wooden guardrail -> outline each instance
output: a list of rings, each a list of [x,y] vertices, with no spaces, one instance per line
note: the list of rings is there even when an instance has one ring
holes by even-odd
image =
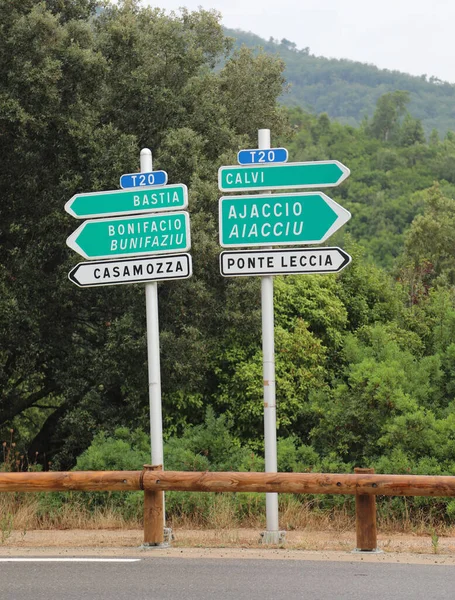
[[[226,472],[186,472],[164,471],[161,466],[144,465],[144,471],[95,471],[0,473],[0,492],[98,491],[144,491],[144,544],[157,545],[163,542],[163,491],[224,492],[266,492],[312,494],[339,494],[356,496],[357,547],[361,550],[375,550],[377,544],[375,495],[396,496],[422,496],[445,497],[455,496],[455,476],[391,475],[375,474],[372,469],[356,469],[354,474],[288,473]]]
[[[143,489],[141,482],[144,471],[86,471],[54,472],[0,472],[0,492],[40,492],[63,491],[131,491]]]

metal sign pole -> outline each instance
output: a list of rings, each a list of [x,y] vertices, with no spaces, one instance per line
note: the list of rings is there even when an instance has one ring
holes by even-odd
[[[277,446],[276,423],[276,405],[274,327],[273,276],[266,276],[261,278],[262,333],[263,363],[264,427],[265,462],[265,472],[277,472]],[[278,493],[266,493],[266,531],[262,533],[262,542],[277,544],[282,538],[285,533],[279,532],[278,509]],[[260,129],[258,133],[258,148],[262,150],[270,148],[270,129]]]
[[[150,415],[151,449],[151,464],[164,466],[163,449],[162,410],[161,388],[160,355],[158,300],[157,282],[150,282],[145,285],[146,299],[147,343],[148,371]],[[152,154],[150,149],[144,147],[140,154],[140,161],[141,173],[147,173],[153,171],[152,164]],[[172,538],[172,530],[166,527],[166,519],[164,491],[163,496],[163,501],[162,505],[163,513],[164,542],[156,545],[167,547]]]
[[[159,328],[157,283],[153,282],[145,284],[146,300],[147,341],[150,417],[151,445],[151,459],[152,465],[163,465],[163,444],[162,421],[161,392],[160,359]],[[140,154],[140,161],[141,173],[152,172],[152,154],[150,149],[144,147]]]

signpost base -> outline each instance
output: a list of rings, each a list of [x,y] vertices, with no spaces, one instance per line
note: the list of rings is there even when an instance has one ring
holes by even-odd
[[[262,544],[274,544],[272,545],[284,544],[286,541],[286,533],[283,529],[279,531],[264,531],[260,533],[260,538],[259,542]]]
[[[144,543],[140,546],[140,550],[151,550],[156,549],[171,548],[171,543],[174,539],[174,535],[172,529],[168,527],[164,527],[163,532],[163,542],[157,543]]]
[[[174,542],[175,537],[173,533],[173,532],[172,528],[168,527],[164,527],[163,535],[164,537],[164,543],[167,543],[169,546],[173,540]]]

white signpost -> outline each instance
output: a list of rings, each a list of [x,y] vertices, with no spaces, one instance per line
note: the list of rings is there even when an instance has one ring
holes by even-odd
[[[158,295],[157,282],[149,282],[145,285],[146,301],[147,341],[148,367],[149,396],[150,414],[151,444],[151,457],[152,465],[164,465],[163,450],[162,411],[161,388],[160,359],[159,325],[158,306]],[[150,149],[144,147],[140,154],[140,167],[142,173],[153,172],[152,155]],[[165,521],[165,514],[163,510],[163,516]]]
[[[275,363],[274,326],[274,285],[273,276],[268,275],[261,277],[262,338],[263,360],[263,386],[264,420],[265,472],[277,472],[277,445],[276,410],[276,386]],[[262,534],[263,543],[278,543],[284,534],[279,531],[278,504],[278,493],[267,493],[266,498],[266,530]],[[258,133],[258,145],[261,150],[270,149],[270,129],[260,129]]]
[[[220,199],[219,210],[220,246],[228,247],[270,246],[265,250],[225,251],[220,254],[220,271],[224,277],[247,276],[261,276],[264,424],[265,472],[277,473],[276,389],[275,372],[273,278],[277,274],[337,273],[350,263],[351,257],[339,248],[297,248],[277,250],[269,247],[275,246],[321,243],[349,220],[351,214],[322,192],[312,192],[281,194],[266,193],[261,195],[245,196],[227,196]],[[349,169],[335,160],[303,163],[287,163],[287,152],[283,149],[270,149],[270,129],[258,130],[258,150],[239,151],[238,160],[241,166],[221,166],[218,172],[218,183],[220,191],[239,192],[245,191],[294,189],[337,186],[350,175]],[[266,530],[261,534],[263,543],[280,543],[285,533],[279,530],[278,511],[278,494],[266,493]]]
[[[74,195],[65,205],[65,210],[76,218],[95,217],[85,221],[67,238],[67,245],[90,261],[74,266],[67,277],[79,287],[88,287],[145,282],[146,298],[147,345],[152,465],[163,465],[163,447],[158,302],[157,281],[187,278],[192,275],[192,257],[183,251],[190,250],[189,213],[178,211],[188,205],[188,188],[182,184],[167,185],[167,172],[152,170],[152,152],[145,147],[140,154],[141,174],[126,174],[121,177],[121,186],[128,189]],[[170,530],[164,529],[165,539],[170,537]],[[137,256],[139,258],[128,258],[124,255]],[[118,260],[91,260],[101,258]],[[165,513],[163,508],[163,519],[165,525]]]

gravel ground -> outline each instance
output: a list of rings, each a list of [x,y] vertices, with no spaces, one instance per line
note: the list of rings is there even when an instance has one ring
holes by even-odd
[[[355,544],[355,532],[299,531],[286,531],[286,542],[279,547],[260,545],[259,540],[259,531],[251,529],[221,530],[181,530],[174,531],[175,538],[170,548],[140,549],[143,534],[141,530],[38,530],[22,532],[14,531],[0,545],[0,556],[79,556],[83,555],[98,556],[143,556],[145,552],[158,556],[183,556],[189,558],[252,558],[324,560],[339,560],[377,562],[389,562],[455,565],[455,537],[440,537],[435,548],[431,536],[422,536],[402,534],[378,535],[378,545],[384,552],[380,554],[352,554]]]

